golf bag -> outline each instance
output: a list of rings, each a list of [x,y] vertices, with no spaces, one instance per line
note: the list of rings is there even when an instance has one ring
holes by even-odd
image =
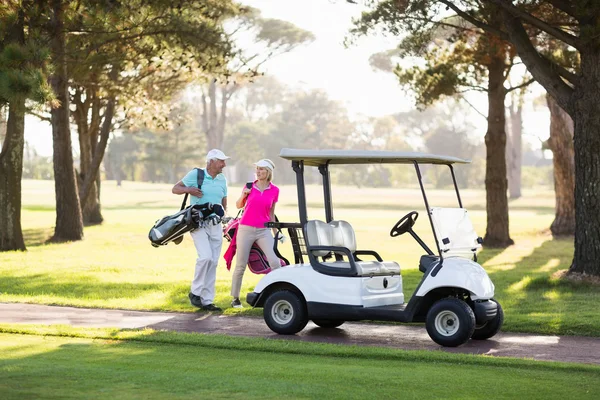
[[[254,242],[251,248],[248,259],[248,267],[252,273],[259,274],[266,274],[271,272],[267,257],[260,247]],[[234,238],[236,234],[240,219],[238,217],[231,219],[224,228],[224,237],[231,242]],[[278,241],[280,233],[279,230],[276,234],[274,242],[274,248],[275,253],[280,260],[281,266],[289,265],[289,261],[281,255],[277,248]]]
[[[224,210],[220,204],[206,203],[186,206],[188,195],[186,192],[179,212],[164,217],[156,222],[149,232],[148,236],[152,246],[157,247],[167,244],[171,242],[177,244],[181,243],[184,234],[197,228],[208,219],[219,219],[224,216]],[[204,170],[196,168],[198,174],[197,181],[197,187],[201,188],[204,178]]]
[[[177,244],[181,243],[184,234],[197,228],[205,221],[211,218],[211,214],[216,214],[218,219],[224,215],[224,210],[220,204],[205,203],[189,206],[173,215],[166,216],[156,222],[149,232],[149,238],[153,247],[156,247],[167,244],[170,242]]]

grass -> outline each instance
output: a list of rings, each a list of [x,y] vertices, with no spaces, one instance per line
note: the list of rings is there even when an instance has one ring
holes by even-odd
[[[13,327],[0,325],[0,391],[3,399],[37,398],[41,399],[100,398],[128,399],[189,398],[228,399],[351,399],[378,398],[382,399],[471,398],[512,399],[518,397],[532,399],[597,398],[600,381],[600,367],[594,366],[431,352],[311,343],[300,343],[292,341],[150,331],[120,331],[108,329],[78,329],[67,327]]]
[[[73,243],[45,244],[45,240],[50,237],[55,220],[53,181],[23,181],[23,226],[29,251],[0,253],[0,302],[20,302],[77,306],[169,311],[195,311],[187,299],[195,257],[194,243],[187,237],[179,247],[173,244],[157,249],[151,247],[147,238],[148,230],[157,219],[176,210],[182,198],[170,194],[170,185],[126,182],[119,188],[111,180],[102,186],[104,225],[85,228],[85,240]],[[600,336],[600,289],[583,283],[571,283],[551,278],[554,273],[569,267],[573,252],[573,240],[553,240],[546,231],[554,217],[552,191],[525,190],[523,197],[510,203],[510,229],[515,245],[503,250],[484,249],[479,255],[481,263],[490,275],[496,286],[496,297],[506,312],[504,331],[552,334]],[[348,220],[354,225],[360,249],[376,249],[384,259],[397,260],[402,267],[406,299],[414,290],[422,276],[417,268],[419,256],[424,253],[409,235],[391,239],[388,233],[393,224],[408,211],[417,210],[422,213],[414,229],[433,247],[429,223],[425,215],[419,190],[410,188],[401,190],[336,187],[334,191],[335,218]],[[464,203],[468,207],[476,230],[482,235],[485,231],[484,192],[475,190],[460,192]],[[283,186],[277,212],[281,221],[298,221],[294,186]],[[222,261],[218,268],[216,304],[228,308],[231,275]],[[309,218],[324,218],[323,209],[316,206],[322,197],[319,186],[308,186]],[[431,205],[452,206],[456,202],[453,191],[435,190],[429,192]],[[251,290],[261,277],[246,271],[242,293]],[[245,308],[241,310],[225,309],[226,314],[260,315],[261,311]],[[242,187],[231,186],[230,197],[235,198]],[[289,243],[283,249],[283,254],[292,259]]]

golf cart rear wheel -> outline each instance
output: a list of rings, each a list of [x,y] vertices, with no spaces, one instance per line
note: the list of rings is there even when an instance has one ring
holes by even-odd
[[[475,340],[485,340],[490,338],[497,334],[500,330],[503,323],[504,317],[503,310],[500,304],[495,299],[491,299],[497,304],[497,313],[493,320],[488,321],[480,326],[476,326],[471,338]]]
[[[313,319],[312,321],[318,326],[322,328],[336,328],[342,325],[345,321],[341,320],[321,319]]]
[[[297,294],[289,290],[280,290],[269,295],[265,302],[263,310],[264,319],[269,328],[276,333],[290,335],[298,333],[305,327],[308,322],[307,311],[303,299]]]
[[[440,345],[447,347],[455,347],[463,344],[469,340],[473,333],[475,328],[475,316],[473,311],[468,304],[461,300],[454,298],[446,298],[436,301],[428,312],[426,319],[426,328],[429,335],[433,341]]]

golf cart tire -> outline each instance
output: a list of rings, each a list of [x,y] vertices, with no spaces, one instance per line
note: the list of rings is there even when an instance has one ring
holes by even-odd
[[[503,310],[500,304],[495,299],[491,299],[497,304],[497,314],[492,320],[488,321],[480,327],[476,327],[471,338],[475,340],[485,340],[490,338],[496,335],[500,330],[503,324],[504,318]]]
[[[269,328],[276,333],[286,335],[292,335],[301,331],[308,324],[308,315],[305,302],[298,294],[290,290],[278,290],[269,295],[264,303],[263,312],[264,319]]]
[[[444,298],[434,303],[427,313],[426,322],[426,328],[429,335],[433,341],[442,346],[449,347],[455,347],[466,343],[473,334],[475,327],[475,316],[473,311],[467,303],[459,299],[453,298]]]
[[[336,328],[342,325],[345,321],[343,320],[320,319],[319,319],[313,319],[312,321],[318,326],[322,328]]]

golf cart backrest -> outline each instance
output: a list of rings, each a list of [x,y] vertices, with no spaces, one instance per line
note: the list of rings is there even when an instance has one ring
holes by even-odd
[[[308,221],[306,228],[306,233],[309,239],[309,243],[313,246],[342,247],[349,249],[353,254],[356,250],[356,241],[354,231],[350,224],[345,221],[332,221],[328,224],[318,220]],[[328,255],[331,251],[322,250],[322,251],[313,251],[314,256],[322,257]]]
[[[481,238],[477,236],[470,219],[467,210],[463,208],[447,208],[433,207],[430,211],[438,243],[444,257],[453,256],[465,256],[470,259],[477,249],[481,247]]]
[[[395,262],[384,262],[377,252],[370,250],[357,250],[355,231],[347,221],[335,220],[328,223],[317,220],[311,220],[306,223],[305,232],[308,256],[312,267],[317,271],[327,275],[359,277],[383,275],[400,275],[400,266]],[[365,261],[358,259],[359,255],[369,255],[374,257],[376,261]],[[332,252],[335,256],[335,260],[327,261]],[[317,257],[321,257],[323,261],[319,261]]]

